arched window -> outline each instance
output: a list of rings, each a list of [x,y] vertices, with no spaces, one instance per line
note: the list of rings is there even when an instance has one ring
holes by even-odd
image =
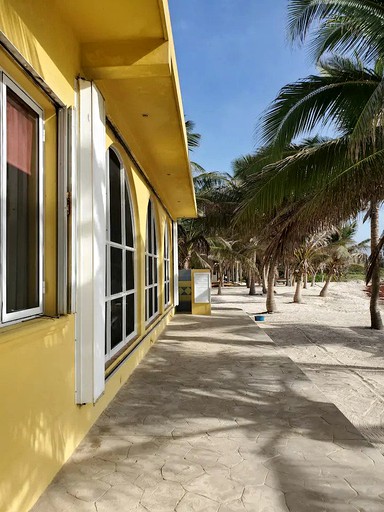
[[[158,255],[156,229],[156,224],[154,216],[153,206],[151,201],[149,201],[147,212],[146,242],[145,253],[145,306],[145,319],[148,324],[158,313]]]
[[[135,240],[133,214],[126,174],[118,156],[113,149],[109,149],[108,155],[109,167],[109,177],[107,185],[107,232],[106,255],[106,335],[105,352],[107,361],[132,340],[136,333],[136,300],[135,277]]]
[[[169,227],[167,222],[165,222],[164,231],[164,306],[168,306],[170,303],[170,240]]]

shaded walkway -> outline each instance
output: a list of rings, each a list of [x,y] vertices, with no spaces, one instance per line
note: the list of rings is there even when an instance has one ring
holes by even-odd
[[[323,395],[291,360],[280,353],[267,335],[240,310],[216,309],[211,317],[177,316],[98,422],[34,508],[32,512],[124,512],[129,511],[172,512],[217,512],[325,512],[375,512],[384,510],[384,458]]]

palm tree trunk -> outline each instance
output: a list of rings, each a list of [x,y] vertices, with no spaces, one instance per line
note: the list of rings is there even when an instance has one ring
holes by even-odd
[[[290,269],[289,265],[287,265],[285,271],[286,286],[289,286],[290,284]]]
[[[184,269],[190,269],[190,263],[191,257],[189,254],[184,261],[183,266]]]
[[[306,289],[307,289],[308,276],[307,271],[305,271],[303,277],[304,277],[303,282],[303,288]]]
[[[223,280],[224,274],[223,276],[223,272],[219,271],[218,276],[218,290],[217,295],[222,295]]]
[[[301,303],[302,301],[301,295],[302,283],[302,274],[300,271],[297,276],[296,283],[296,288],[293,300],[294,303]]]
[[[267,287],[266,285],[268,273],[268,267],[265,265],[263,265],[262,270],[262,291],[263,295],[267,294]]]
[[[312,287],[314,287],[316,283],[316,280],[317,272],[314,272],[312,276],[311,288]]]
[[[372,276],[372,280],[370,304],[371,328],[378,330],[383,330],[383,324],[379,308],[380,284],[380,254],[375,261]],[[379,206],[377,201],[371,201],[371,254],[373,254],[379,242]]]
[[[276,311],[276,303],[274,293],[274,287],[275,275],[277,266],[275,262],[271,262],[269,266],[268,276],[267,297],[266,304],[266,308],[268,313],[272,313]]]
[[[333,272],[332,271],[328,273],[326,281],[319,295],[321,297],[327,297],[328,295],[328,291],[329,285],[332,279]]]
[[[249,295],[256,295],[255,282],[255,272],[253,271],[251,271],[250,282],[250,286]]]

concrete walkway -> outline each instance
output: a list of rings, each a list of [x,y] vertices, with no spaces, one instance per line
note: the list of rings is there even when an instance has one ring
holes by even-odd
[[[300,304],[293,304],[292,299],[295,289],[277,285],[276,292],[277,314],[267,315],[262,327],[277,345],[280,351],[295,362],[299,367],[324,394],[328,400],[334,403],[368,441],[373,444],[384,454],[384,331],[377,331],[370,329],[369,300],[364,291],[365,283],[351,282],[344,283],[338,282],[331,285],[329,297],[323,298],[318,296],[322,286],[310,287],[302,290],[304,301]],[[212,299],[219,307],[240,308],[253,317],[258,312],[265,311],[265,296],[249,296],[248,291],[245,287],[225,288],[222,296],[213,295]],[[384,316],[384,308],[381,304],[382,315]]]
[[[241,310],[216,309],[211,317],[177,316],[122,390],[36,505],[32,512],[212,512],[358,512],[384,512],[384,459],[379,451],[371,446],[333,404],[329,402],[311,381]]]

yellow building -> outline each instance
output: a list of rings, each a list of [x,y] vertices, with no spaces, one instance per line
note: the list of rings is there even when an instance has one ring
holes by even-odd
[[[184,121],[167,0],[0,0],[0,163],[2,170],[0,182],[1,325],[0,330],[0,512],[24,512],[28,511],[154,342],[173,314],[177,300],[175,219],[197,214],[188,158]]]

